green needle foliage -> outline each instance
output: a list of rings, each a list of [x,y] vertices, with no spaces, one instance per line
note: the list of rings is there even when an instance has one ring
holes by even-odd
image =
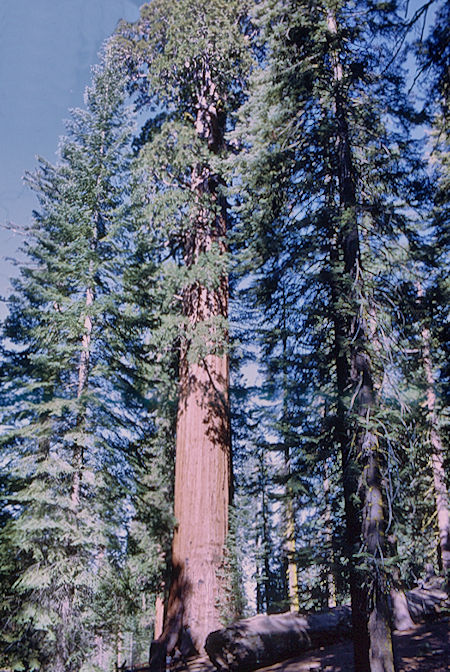
[[[95,609],[108,576],[108,591],[128,570],[124,564],[130,535],[155,538],[153,527],[165,527],[159,511],[168,507],[153,496],[155,513],[142,505],[137,487],[149,486],[149,465],[143,457],[158,433],[151,406],[149,383],[141,383],[143,345],[154,320],[151,287],[141,287],[147,298],[144,318],[133,276],[134,255],[141,253],[132,229],[138,224],[136,205],[130,200],[132,120],[127,108],[124,72],[116,65],[111,45],[106,45],[102,65],[93,71],[93,83],[86,93],[86,108],[72,111],[55,166],[40,158],[38,170],[25,178],[40,202],[24,249],[27,259],[15,284],[4,334],[10,343],[5,375],[16,382],[7,395],[4,421],[10,429],[1,440],[5,458],[18,485],[8,490],[8,521],[2,531],[10,556],[15,558],[15,583],[8,585],[5,627],[5,659],[26,669],[81,670],[105,663],[115,645],[113,639],[124,626],[119,606],[106,618]],[[157,544],[147,539],[146,552],[158,572]],[[153,574],[148,568],[137,593],[150,592]],[[140,602],[135,590],[127,599]],[[144,530],[136,531],[140,519]]]
[[[293,456],[311,456],[301,470],[313,479],[327,480],[324,466],[329,458],[343,469],[342,485],[346,504],[348,567],[352,592],[360,586],[373,595],[388,588],[370,586],[385,570],[381,549],[371,557],[370,538],[360,538],[362,521],[375,510],[366,476],[370,460],[378,460],[378,488],[389,481],[380,477],[396,459],[392,449],[401,434],[392,421],[401,409],[395,381],[392,297],[401,273],[401,250],[411,242],[418,244],[413,213],[428,199],[420,155],[409,133],[416,116],[403,93],[403,72],[391,58],[402,24],[394,3],[384,6],[367,3],[295,3],[270,1],[257,4],[254,21],[260,26],[261,67],[253,73],[249,98],[241,109],[241,122],[233,137],[246,148],[236,161],[236,193],[241,224],[238,236],[244,270],[253,274],[247,296],[261,315],[261,358],[280,404],[279,424],[271,423],[281,438],[296,426],[299,439],[292,448]],[[384,488],[385,521],[376,525],[382,537],[389,531],[392,492]],[[367,597],[353,595],[354,613],[368,608],[354,601]],[[320,505],[315,497],[306,505],[315,511]],[[366,454],[368,439],[374,444]]]
[[[128,63],[132,90],[136,93],[138,106],[155,112],[144,128],[139,143],[139,161],[148,191],[147,215],[152,229],[165,244],[167,255],[160,267],[162,281],[167,287],[167,311],[163,318],[164,340],[180,353],[179,395],[181,399],[177,422],[177,461],[182,464],[185,450],[187,462],[202,443],[201,435],[189,445],[182,442],[183,403],[186,410],[186,425],[199,428],[212,444],[207,452],[216,451],[228,474],[229,433],[228,428],[228,393],[226,376],[215,382],[206,359],[211,355],[222,358],[221,371],[227,370],[228,330],[228,233],[230,224],[227,204],[224,197],[224,159],[229,150],[224,140],[225,129],[233,124],[233,114],[242,96],[243,79],[248,68],[249,58],[241,29],[245,8],[241,3],[206,2],[199,4],[180,0],[175,3],[153,2],[142,7],[140,20],[134,24],[121,24],[118,33],[118,43]],[[223,563],[215,550],[206,560],[211,576],[189,576],[190,567],[196,572],[196,549],[203,548],[204,539],[191,539],[189,548],[177,549],[175,545],[192,521],[182,518],[190,506],[181,504],[191,488],[195,491],[210,479],[204,464],[205,473],[197,484],[197,471],[189,472],[189,466],[175,482],[174,502],[179,530],[174,539],[173,555],[185,567],[187,575],[179,583],[214,585],[214,603]],[[211,610],[193,590],[192,598],[180,599],[174,582],[169,595],[168,617],[161,644],[172,649],[182,632],[181,625],[190,627],[195,648],[201,648],[209,631],[219,622],[219,611],[214,604],[216,621],[205,624]],[[218,513],[204,512],[211,517],[210,530],[224,543],[221,521],[228,518],[228,484],[222,493],[216,493]],[[189,368],[196,365],[205,370],[210,382],[200,380],[202,374]],[[211,400],[218,396],[225,409],[221,414]],[[199,625],[194,633],[190,615]],[[193,561],[184,563],[192,549]],[[176,484],[186,483],[184,494]],[[182,615],[177,610],[178,602],[183,604]],[[233,561],[226,560],[231,569]]]
[[[154,0],[143,5],[136,23],[121,22],[94,71],[83,109],[72,110],[55,165],[39,157],[37,169],[24,178],[38,199],[4,324],[0,357],[0,667],[31,672],[109,671],[120,665],[144,662],[154,633],[156,598],[165,595],[167,615],[161,660],[183,643],[183,631],[211,608],[194,595],[177,612],[177,592],[170,585],[171,554],[187,557],[190,542],[202,549],[203,539],[181,541],[186,520],[176,503],[189,501],[190,489],[205,485],[186,472],[175,488],[176,456],[183,465],[204,437],[183,444],[184,426],[209,425],[223,436],[208,448],[229,455],[229,414],[233,447],[234,495],[228,540],[211,573],[224,588],[213,621],[235,619],[243,610],[326,609],[352,599],[357,672],[379,669],[384,648],[383,670],[393,671],[386,597],[391,589],[416,584],[429,564],[444,574],[450,561],[448,513],[448,232],[449,140],[448,3],[440,3],[427,37],[421,27],[431,3],[426,2],[411,13],[405,0],[386,3],[369,0],[201,0]],[[230,360],[231,380],[201,380],[208,360],[226,368]],[[197,382],[222,402],[209,406],[195,398]],[[206,516],[227,519],[228,493]],[[416,49],[417,76],[408,74],[406,54]],[[209,624],[204,622],[192,642],[200,649]],[[203,583],[203,577],[186,573],[187,582]],[[426,142],[416,139],[425,127]]]
[[[200,210],[204,208],[214,216],[223,208],[215,193],[223,181],[223,157],[228,152],[222,138],[226,126],[232,123],[231,115],[242,98],[244,78],[250,64],[250,56],[239,25],[245,18],[245,3],[231,2],[215,2],[195,3],[179,0],[174,5],[162,0],[142,5],[140,20],[134,24],[123,23],[119,26],[117,40],[129,69],[130,86],[136,97],[138,108],[154,112],[146,124],[137,143],[143,172],[147,171],[147,183],[148,219],[153,230],[159,230],[166,241],[167,257],[185,266],[175,289],[178,298],[183,287],[197,281],[211,287],[216,287],[227,268],[227,258],[216,244],[201,254],[194,265],[188,262],[186,248],[189,233]],[[201,176],[195,174],[199,169],[210,172],[210,184],[201,186]],[[203,337],[201,333],[193,337],[199,347]],[[200,187],[203,192],[199,201],[196,192]],[[169,275],[175,271],[167,265]],[[172,306],[176,313],[176,296]],[[215,121],[208,121],[211,114]]]

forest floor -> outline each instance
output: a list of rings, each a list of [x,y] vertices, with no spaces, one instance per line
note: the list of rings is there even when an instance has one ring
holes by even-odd
[[[447,616],[438,620],[418,624],[414,628],[404,632],[394,632],[394,647],[398,672],[449,672],[449,627],[450,621]],[[258,672],[353,672],[353,657],[352,644],[349,640],[337,644],[306,652],[300,656],[286,660],[262,669]],[[215,668],[209,660],[204,658],[198,658],[190,661],[186,669],[190,672],[214,672]]]

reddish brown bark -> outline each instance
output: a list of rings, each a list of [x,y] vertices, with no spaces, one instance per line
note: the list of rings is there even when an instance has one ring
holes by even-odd
[[[187,325],[186,336],[181,351],[179,374],[179,396],[176,435],[176,457],[174,499],[177,524],[174,534],[172,550],[172,578],[165,626],[162,635],[152,648],[151,669],[160,669],[164,666],[165,654],[177,646],[185,653],[202,651],[208,633],[220,626],[220,602],[221,588],[218,574],[222,564],[227,531],[231,475],[231,461],[228,388],[228,359],[223,321],[228,315],[228,279],[223,275],[209,286],[196,281],[184,290],[183,307]],[[226,229],[226,203],[218,194],[220,180],[207,165],[198,164],[192,169],[191,188],[195,205],[191,226],[184,236],[184,258],[187,268],[195,269],[200,257],[215,247],[224,254]],[[203,139],[212,153],[218,152],[223,142],[223,122],[217,110],[217,93],[205,64],[197,78],[197,115],[195,126],[198,136]]]
[[[180,568],[180,581],[183,585],[183,625],[189,628],[192,640],[196,649],[202,650],[208,633],[220,626],[220,617],[217,603],[220,597],[220,586],[217,574],[222,562],[228,524],[230,464],[228,414],[228,364],[226,356],[207,355],[202,363],[188,363],[185,357],[182,363],[180,397],[177,427],[177,446],[175,488],[175,516],[178,522],[173,541],[173,564]]]

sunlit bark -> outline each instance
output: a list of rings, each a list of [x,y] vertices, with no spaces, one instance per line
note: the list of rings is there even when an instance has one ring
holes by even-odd
[[[287,482],[285,489],[285,542],[287,554],[287,580],[288,602],[290,611],[295,612],[300,609],[298,590],[298,573],[296,555],[296,534],[295,525],[294,496],[290,482],[291,476],[291,453],[286,434],[286,428],[288,421],[288,377],[287,344],[287,330],[286,299],[284,287],[282,287],[283,294],[282,313],[282,351],[283,355],[282,359],[283,373],[283,403],[282,420],[284,448],[284,464]]]
[[[212,287],[197,281],[185,289],[182,306],[187,322],[187,334],[181,350],[179,373],[179,396],[176,433],[176,453],[174,505],[177,524],[174,535],[172,551],[172,579],[164,631],[153,649],[151,664],[154,670],[164,665],[165,651],[171,651],[176,645],[188,652],[190,645],[198,652],[202,651],[209,632],[220,627],[220,605],[221,587],[218,574],[222,564],[227,531],[231,476],[231,463],[228,382],[228,359],[223,321],[228,317],[228,279],[224,273]],[[216,247],[225,254],[226,218],[226,203],[218,193],[219,179],[206,164],[197,164],[192,171],[191,188],[195,205],[193,219],[184,239],[184,261],[187,268],[195,268],[201,256]],[[224,121],[218,111],[218,98],[206,61],[196,75],[197,99],[196,133],[207,145],[212,154],[217,152],[223,144]]]
[[[330,500],[330,486],[326,462],[324,466],[325,471],[325,475],[323,483],[323,488],[325,500],[325,514],[324,518],[325,530],[325,538],[327,547],[327,551],[329,555],[328,564],[326,574],[327,608],[333,608],[337,606],[336,593],[336,586],[335,575],[333,569],[334,560],[333,541],[332,514]]]
[[[161,635],[163,631],[164,615],[164,602],[163,597],[160,593],[156,596],[155,605],[154,630],[154,639],[158,639]]]

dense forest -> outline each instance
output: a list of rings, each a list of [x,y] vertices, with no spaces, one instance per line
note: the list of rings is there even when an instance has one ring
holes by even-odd
[[[82,107],[70,111],[55,164],[41,158],[24,180],[38,198],[2,327],[0,351],[0,669],[31,672],[108,672],[150,657],[153,670],[165,669],[166,655],[203,653],[207,634],[246,616],[287,612],[316,613],[351,604],[355,672],[394,672],[391,633],[401,596],[431,575],[450,580],[450,533],[448,488],[449,354],[448,332],[450,7],[446,1],[302,0],[150,0],[135,23],[121,22],[103,47]]]

